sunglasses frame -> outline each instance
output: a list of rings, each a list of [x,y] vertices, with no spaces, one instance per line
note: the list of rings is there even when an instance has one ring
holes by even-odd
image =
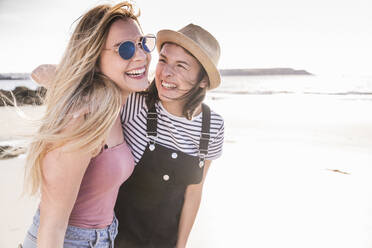
[[[141,36],[138,41],[128,40],[126,40],[122,42],[113,48],[109,49],[111,48],[102,49],[105,50],[112,50],[116,52],[122,59],[126,60],[130,60],[134,55],[136,51],[137,47],[138,44],[142,50],[146,53],[150,53],[155,49],[156,45],[156,36],[152,34],[146,34],[148,35]],[[127,42],[129,42],[133,44],[135,49],[133,53],[130,58],[125,58],[120,55],[119,50],[122,45]],[[145,39],[143,38],[149,38],[154,39],[154,45],[152,49],[148,51],[145,50],[143,46],[143,42]]]

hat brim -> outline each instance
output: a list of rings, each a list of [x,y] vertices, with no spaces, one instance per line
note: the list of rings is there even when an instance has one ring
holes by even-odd
[[[184,48],[192,54],[200,63],[204,68],[209,78],[209,82],[210,84],[208,89],[210,90],[215,88],[219,86],[221,81],[221,77],[219,71],[213,62],[206,53],[200,48],[198,44],[188,37],[181,33],[176,31],[170,30],[162,30],[157,33],[157,49],[160,54],[161,47],[164,43],[169,42],[174,43]]]

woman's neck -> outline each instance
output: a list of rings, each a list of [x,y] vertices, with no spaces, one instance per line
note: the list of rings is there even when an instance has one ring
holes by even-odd
[[[126,103],[127,99],[130,94],[130,92],[124,91],[123,90],[121,96],[122,94],[122,99],[123,103],[122,104],[124,105]]]
[[[177,102],[171,102],[161,101],[162,106],[165,108],[167,112],[175,116],[182,117],[186,117],[183,114],[183,104],[181,104]]]
[[[183,104],[176,102],[170,102],[160,101],[165,110],[172,115],[179,117],[186,117],[183,112],[183,110],[184,104]],[[202,110],[200,104],[195,110],[193,114],[193,116],[199,115]]]

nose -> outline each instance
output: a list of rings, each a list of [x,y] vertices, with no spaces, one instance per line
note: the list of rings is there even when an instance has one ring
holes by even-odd
[[[162,73],[164,75],[162,76],[169,77],[173,75],[173,69],[169,64],[165,64],[163,67]]]
[[[133,60],[137,61],[141,61],[146,60],[148,54],[142,49],[140,44],[137,44],[136,47],[135,53],[133,57]]]

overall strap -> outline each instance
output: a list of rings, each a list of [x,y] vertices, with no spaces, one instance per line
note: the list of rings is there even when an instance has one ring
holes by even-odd
[[[157,136],[157,114],[156,109],[154,104],[148,111],[147,116],[147,135],[150,136]]]
[[[211,114],[210,109],[207,105],[203,103],[202,106],[202,128],[200,137],[199,150],[199,158],[200,162],[199,165],[201,168],[204,164],[205,156],[206,156],[208,152],[208,148],[210,137],[210,124]]]
[[[157,136],[157,114],[155,106],[155,104],[148,110],[147,117],[147,135],[150,141],[150,149],[152,152],[155,148],[155,140]]]

